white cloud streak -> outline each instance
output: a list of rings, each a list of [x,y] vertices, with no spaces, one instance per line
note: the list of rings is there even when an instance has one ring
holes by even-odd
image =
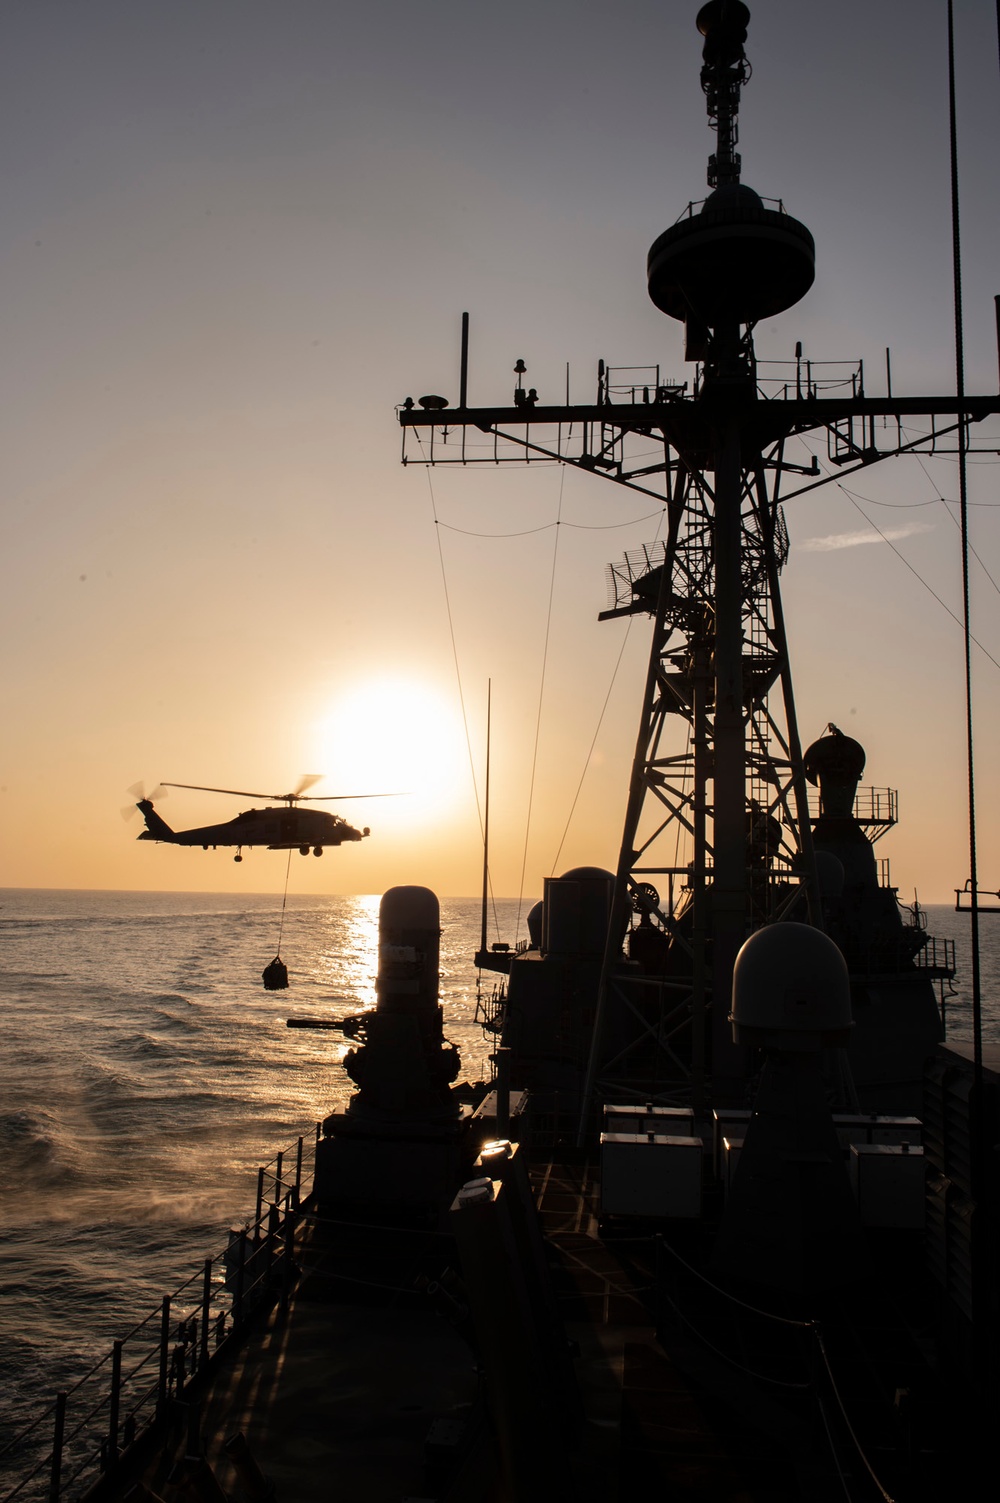
[[[796,546],[799,550],[821,552],[838,550],[878,543],[885,541],[894,542],[909,536],[933,530],[932,524],[913,523],[908,525],[887,530],[882,534],[870,529],[810,538],[798,542]]]

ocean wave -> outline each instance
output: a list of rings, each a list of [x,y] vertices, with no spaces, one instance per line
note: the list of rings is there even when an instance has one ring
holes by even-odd
[[[162,1057],[166,1055],[173,1055],[174,1051],[172,1045],[149,1034],[142,1033],[124,1037],[121,1041],[121,1048],[131,1055],[138,1058]]]
[[[5,989],[12,986],[31,992],[44,993],[52,987],[53,983],[69,983],[71,979],[70,973],[65,971],[46,972],[36,968],[29,972],[22,972],[7,970],[3,971],[3,983]]]
[[[202,1003],[194,1001],[180,992],[154,993],[149,995],[149,1003],[155,1007],[154,1016],[171,1025],[192,1031],[199,1031],[203,1025],[193,1014],[200,1012],[203,1007]],[[189,1009],[185,1014],[171,1010],[175,1008]]]
[[[17,1187],[27,1191],[62,1188],[73,1182],[78,1172],[79,1154],[73,1138],[56,1115],[37,1106],[0,1112],[0,1183],[12,1190]]]
[[[0,1114],[0,1144],[5,1150],[10,1149],[20,1153],[37,1151],[48,1155],[55,1150],[60,1135],[58,1119],[41,1107],[30,1109],[21,1109]]]

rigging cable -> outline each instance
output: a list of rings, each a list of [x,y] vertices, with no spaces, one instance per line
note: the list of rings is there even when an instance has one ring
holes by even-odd
[[[997,466],[1000,462],[1000,448],[990,446],[1000,444],[1000,435],[980,434],[979,447],[974,447],[971,438],[967,452],[970,457],[969,462],[982,466]],[[946,459],[958,451],[944,450],[938,452],[934,445],[936,434],[933,427],[929,430],[916,428],[900,422],[898,426],[901,433],[907,435],[918,435],[915,441],[930,440],[932,447],[924,452],[930,457]],[[1000,502],[970,502],[970,505],[985,507],[997,507]],[[986,455],[995,456],[990,458],[976,457]]]
[[[853,495],[838,483],[838,488],[845,494],[858,511],[915,577],[942,607],[955,623],[965,631],[968,624],[949,607],[942,598],[895,546],[892,540],[864,512]],[[970,639],[996,667],[1000,668],[1000,663],[978,639],[970,634]]]
[[[970,551],[981,567],[995,589],[1000,594],[1000,586],[976,548],[970,544]],[[951,509],[956,503],[949,498],[939,495],[935,498],[938,503],[943,505],[947,514],[954,525],[960,529],[960,524]],[[917,462],[932,488],[936,489],[933,479],[918,454]]]
[[[554,875],[575,811],[586,775],[618,675],[628,642],[634,617],[630,617],[628,621],[620,650],[613,669],[607,691],[577,785],[559,844],[551,865],[550,874]]]
[[[557,519],[538,527],[507,532],[484,532],[459,527],[442,521],[437,510],[429,463],[424,461],[435,529],[455,669],[468,755],[481,834],[484,838],[484,817],[480,801],[458,655],[446,568],[440,534],[443,529],[460,535],[484,538],[509,538],[533,535],[552,529],[555,535],[546,632],[527,821],[515,933],[520,921],[540,727],[541,706],[551,619],[555,572],[558,549],[559,528],[564,526],[583,531],[615,530],[636,525],[654,517],[658,517],[657,536],[662,525],[665,508],[614,524],[585,524],[564,522],[561,515],[566,468],[561,466]],[[600,731],[631,629],[630,620],[611,680],[553,864],[553,870],[565,842],[596,740]],[[491,874],[489,875],[490,895],[496,932],[500,933]],[[423,453],[423,441],[417,440]]]
[[[836,482],[837,487],[851,502],[862,517],[868,524],[890,548],[905,566],[941,606],[953,621],[964,631],[965,627],[962,617],[956,614],[895,545],[892,539],[864,512],[859,503],[878,505],[889,505],[891,509],[901,509],[896,504],[879,502],[851,491],[840,482]],[[1000,668],[1000,660],[994,657],[977,637],[971,634],[971,640],[996,667]],[[806,442],[804,445],[809,453],[816,453]],[[830,479],[834,478],[824,471],[824,478]],[[910,504],[928,505],[934,502]],[[970,546],[970,551],[979,556]],[[938,501],[945,499],[938,497]]]
[[[642,516],[611,524],[589,524],[565,522],[553,522],[542,524],[536,527],[505,532],[485,532],[463,528],[435,519],[441,529],[479,538],[499,538],[504,539],[528,536],[551,530],[557,526],[561,525],[572,530],[591,531],[617,530],[637,525],[656,517],[662,518],[665,508],[646,513]],[[562,473],[566,474],[564,465]]]
[[[483,828],[483,819],[476,776],[467,714],[458,655],[446,568],[440,536],[440,527],[429,462],[425,467],[435,530],[450,637],[458,691],[477,812],[482,834]]]
[[[550,869],[550,874],[554,874],[570,827],[596,744],[627,646],[634,618],[629,616],[621,647],[613,669],[606,694],[576,788],[559,844]],[[658,540],[666,510],[665,506],[658,513],[650,513],[645,518],[634,519],[635,522],[647,520],[652,516],[660,515],[653,541]],[[611,530],[602,526],[593,526],[581,530]],[[613,528],[634,523],[612,524]],[[576,526],[580,524],[563,524],[569,526]]]
[[[964,349],[957,142],[953,0],[948,0],[947,11],[951,204],[954,299],[956,391],[959,421],[958,434],[958,460],[962,555],[962,580],[963,592],[969,847],[971,896],[970,917],[972,971],[973,1073],[977,1116],[982,1111],[982,1013],[979,929],[972,681],[970,606],[969,533],[966,457],[968,438],[964,411],[965,397]],[[981,1132],[974,1134],[973,1194],[982,1194]],[[977,1344],[980,1362],[984,1356],[981,1338]]]
[[[476,775],[468,717],[463,689],[444,555],[440,536],[441,528],[437,512],[435,495],[431,478],[430,463],[425,463],[425,467],[432,510],[451,644],[471,777],[481,837],[485,842],[485,828]],[[499,939],[499,924],[496,911],[496,901],[490,877],[490,895],[493,908],[494,924]],[[422,440],[419,446],[423,452]]]
[[[525,833],[515,926],[515,940],[518,936],[522,906],[536,772],[543,700],[545,683],[559,542],[565,475],[566,471],[564,466],[560,471],[560,482],[552,557],[549,592],[538,701]]]

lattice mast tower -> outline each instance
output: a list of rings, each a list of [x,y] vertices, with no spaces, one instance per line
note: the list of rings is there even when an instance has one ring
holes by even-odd
[[[699,1096],[702,1079],[710,1072],[715,1100],[740,1091],[745,1064],[731,1036],[728,1014],[734,958],[748,931],[766,918],[819,916],[818,889],[778,578],[788,550],[780,504],[831,479],[786,458],[786,440],[814,431],[826,441],[828,461],[842,476],[901,452],[944,453],[944,438],[998,410],[997,396],[871,397],[865,393],[862,366],[823,373],[800,359],[775,378],[755,361],[753,326],[794,306],[813,284],[815,248],[807,228],[742,182],[736,136],[740,90],[751,74],[744,49],[750,10],[739,0],[710,0],[696,16],[704,47],[701,80],[718,145],[707,167],[710,194],[655,241],[648,255],[648,290],[655,307],[684,325],[685,357],[697,367],[693,386],[663,383],[658,371],[622,382],[600,361],[594,403],[544,405],[522,385],[522,360],[512,406],[468,406],[468,319],[464,320],[458,408],[433,395],[400,408],[404,463],[461,464],[545,461],[568,464],[665,503],[666,537],[613,567],[614,602],[605,617],[647,612],[653,619],[651,651],[626,811],[607,954],[584,1093],[586,1102],[629,1081],[631,1064],[656,1040],[660,1059],[645,1087]],[[672,953],[651,987],[620,963],[620,942],[631,905]],[[659,854],[673,847],[678,827],[687,832],[690,861],[678,866]],[[930,417],[930,433],[904,438],[903,417]],[[894,420],[896,439],[876,447],[876,418]],[[622,1048],[620,1020],[629,1015],[635,1043]],[[769,709],[768,694],[780,685],[781,719]],[[649,463],[649,442],[661,447],[662,459]]]
[[[710,993],[725,1004],[713,1009],[711,1069],[716,1078],[741,1072],[726,1022],[733,961],[750,927],[808,892],[815,869],[778,581],[788,544],[773,482],[783,467],[781,448],[764,450],[749,418],[758,396],[752,326],[796,304],[814,280],[814,246],[809,230],[740,182],[737,122],[741,87],[750,74],[744,48],[749,11],[739,0],[714,0],[699,11],[697,25],[704,39],[701,82],[718,145],[708,164],[709,198],[657,238],[648,256],[649,293],[657,308],[685,324],[685,358],[702,362],[697,398],[704,419],[697,449],[680,446],[669,532],[659,562],[633,579],[633,559],[612,574],[621,587],[609,616],[645,609],[654,613],[653,640],[617,877],[618,923],[628,894],[641,906],[645,878],[666,875],[671,885],[684,874],[652,859],[653,847],[682,823],[693,846],[683,926],[672,898],[660,918],[690,961],[670,968],[679,981],[687,968],[691,995],[678,994],[675,1014],[692,1016],[691,1060],[696,1090],[704,1064],[704,1018]],[[784,704],[784,734],[768,711],[768,691],[780,680]],[[688,749],[669,751],[678,720],[688,723]],[[601,1018],[596,1030],[592,1074],[601,1073]],[[650,799],[658,806],[649,830],[647,826]],[[785,867],[785,881],[775,882],[777,864]]]

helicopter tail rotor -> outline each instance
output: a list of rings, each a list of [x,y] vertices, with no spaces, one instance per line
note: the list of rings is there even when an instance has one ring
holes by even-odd
[[[133,801],[119,810],[123,820],[128,821],[134,819],[139,810],[138,806],[140,802],[147,800],[152,801],[168,797],[167,789],[164,785],[159,783],[147,792],[143,781],[139,781],[125,789]]]

